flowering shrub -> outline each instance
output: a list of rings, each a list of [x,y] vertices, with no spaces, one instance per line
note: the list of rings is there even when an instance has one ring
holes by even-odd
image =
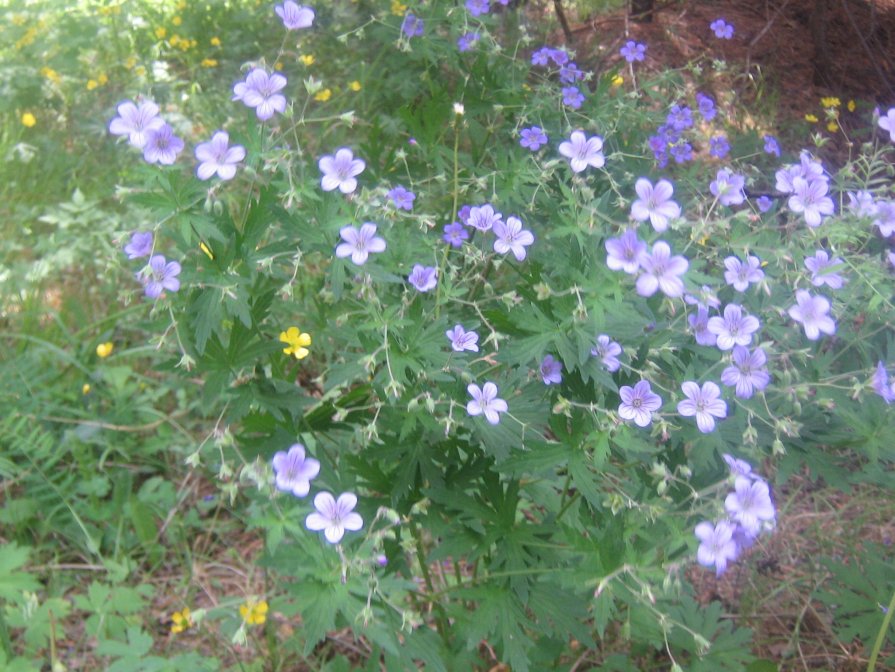
[[[532,42],[506,3],[469,0],[462,5],[382,3],[372,23],[353,7],[313,8],[290,2],[268,6],[272,49],[222,76],[213,104],[196,104],[195,129],[136,88],[109,107],[109,137],[137,165],[124,196],[146,216],[122,243],[121,259],[143,263],[125,296],[141,291],[168,371],[202,382],[202,404],[217,420],[214,441],[197,446],[186,463],[216,473],[222,496],[267,542],[259,561],[274,578],[267,595],[244,602],[232,639],[243,644],[251,627],[300,613],[303,627],[291,633],[287,650],[309,655],[330,630],[348,627],[391,669],[475,669],[481,641],[515,671],[560,666],[572,643],[597,648],[613,622],[636,623],[616,652],[632,670],[645,652],[663,648],[679,669],[741,670],[752,660],[748,632],[695,605],[685,573],[749,562],[777,521],[773,487],[802,466],[824,476],[845,466],[879,476],[895,456],[882,431],[891,421],[891,291],[895,198],[886,182],[894,112],[874,118],[860,157],[838,171],[809,150],[725,125],[720,102],[664,77],[617,90],[613,72],[584,72],[569,51]],[[307,75],[315,59],[297,56],[320,35],[338,37],[321,74]],[[615,69],[642,61],[649,45],[625,44]],[[201,623],[185,609],[172,627],[183,637]],[[733,27],[719,18],[710,28],[720,40],[737,39]],[[341,71],[360,87],[334,81]]]

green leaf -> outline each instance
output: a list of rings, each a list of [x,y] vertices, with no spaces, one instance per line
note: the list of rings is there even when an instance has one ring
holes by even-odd
[[[36,591],[39,585],[35,578],[28,572],[16,571],[27,563],[30,552],[30,547],[21,547],[14,540],[0,547],[0,598],[13,601],[20,596],[23,591]]]

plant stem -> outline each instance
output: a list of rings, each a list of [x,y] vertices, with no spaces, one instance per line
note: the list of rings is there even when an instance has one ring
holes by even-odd
[[[895,609],[895,591],[893,591],[892,597],[886,610],[884,619],[879,631],[870,657],[868,663],[867,672],[874,672],[876,666],[876,662],[886,637]]]

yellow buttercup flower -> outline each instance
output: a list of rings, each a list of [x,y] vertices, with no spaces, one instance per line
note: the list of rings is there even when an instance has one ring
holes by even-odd
[[[108,76],[104,73],[100,73],[97,78],[97,81],[100,86],[107,84],[109,80]]]
[[[82,387],[82,393],[83,395],[87,395],[91,390],[91,386],[89,383],[85,383]]]
[[[265,600],[257,601],[251,597],[248,601],[239,607],[239,613],[247,625],[260,625],[265,623],[268,610],[268,604]]]
[[[92,90],[98,87],[99,85],[97,81],[93,79],[90,79],[87,81],[86,88],[88,91]]]
[[[137,59],[133,56],[129,56],[124,62],[124,67],[129,70],[134,68],[137,63]]]
[[[620,74],[616,74],[612,79],[611,81],[611,85],[615,87],[619,87],[620,86],[624,83],[624,79]]]
[[[180,26],[182,23],[182,18],[179,16],[174,16],[172,19],[172,24],[175,26]]]
[[[61,82],[61,77],[58,72],[51,68],[44,66],[46,67],[41,68],[40,73],[49,80],[57,84]]]
[[[856,108],[856,104],[854,100],[849,100],[847,104],[847,108],[850,112],[854,112]]]
[[[221,41],[217,36],[210,38],[210,44],[213,46],[220,47],[221,45]]]
[[[173,34],[169,40],[170,45],[175,47],[179,45],[181,39],[177,34]]]
[[[114,344],[111,342],[105,342],[97,345],[96,350],[96,354],[101,358],[105,358],[109,356],[112,352],[114,348]]]
[[[840,106],[842,101],[837,97],[825,97],[821,98],[821,107],[828,108],[835,108]]]
[[[160,40],[165,38],[167,34],[167,29],[163,27],[159,27],[155,29],[154,33],[156,37],[156,38]]]
[[[286,331],[281,333],[279,337],[280,341],[288,345],[283,351],[287,355],[294,355],[296,359],[302,359],[308,356],[309,352],[308,348],[311,344],[312,340],[310,334],[301,332],[299,328],[295,327],[291,327]]]
[[[211,58],[204,58],[200,64],[203,67],[210,68],[218,66],[218,60]]]
[[[348,84],[349,87],[352,91],[357,92],[361,90],[362,86],[360,82],[356,80],[354,80]]]
[[[299,57],[299,61],[306,66],[312,65],[315,61],[315,57],[310,54],[304,54]]]
[[[408,6],[398,0],[392,0],[390,10],[393,15],[398,16],[404,16],[408,8]]]
[[[818,118],[816,115],[812,114],[806,114],[804,117],[805,120],[810,123],[816,123],[818,122]]]
[[[319,92],[314,96],[315,100],[322,102],[326,102],[331,98],[332,94],[331,89],[327,88]]]
[[[21,117],[21,123],[26,127],[30,128],[36,125],[37,121],[34,115],[29,112],[24,112]]]
[[[170,632],[173,634],[179,634],[193,625],[191,617],[191,613],[189,608],[185,607],[182,611],[173,613],[171,617],[172,623]]]
[[[830,132],[834,132],[838,131],[839,127],[836,121],[829,121],[826,126],[828,131]]]

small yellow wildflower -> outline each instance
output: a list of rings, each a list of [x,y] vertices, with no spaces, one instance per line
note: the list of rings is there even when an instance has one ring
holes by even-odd
[[[818,122],[818,118],[816,115],[812,114],[806,114],[804,117],[805,120],[810,123],[816,123]]]
[[[314,95],[315,100],[322,102],[326,102],[331,98],[332,92],[330,88],[326,88]]]
[[[219,37],[215,36],[210,39],[210,44],[213,46],[220,47],[222,43]]]
[[[36,126],[37,121],[34,115],[30,112],[25,112],[21,117],[21,123],[25,126],[29,128]]]
[[[170,632],[173,634],[178,634],[189,628],[193,625],[191,617],[191,613],[189,608],[185,607],[182,611],[173,613],[171,617],[172,623]]]
[[[181,39],[177,34],[173,34],[169,40],[169,44],[174,47],[178,46],[180,43]]]
[[[189,40],[189,47],[191,48],[195,48],[198,46],[198,42],[196,39],[193,39]]]
[[[134,68],[137,63],[137,59],[133,56],[129,56],[124,63],[124,67],[129,70]]]
[[[310,334],[301,332],[299,328],[295,327],[291,327],[286,331],[281,333],[279,337],[280,341],[289,345],[282,351],[288,355],[292,354],[299,360],[305,358],[309,353],[307,347],[311,345],[311,338]]]
[[[265,623],[268,610],[268,604],[265,600],[257,601],[251,597],[248,601],[239,607],[239,614],[248,625],[260,625]]]
[[[113,342],[107,342],[101,343],[96,347],[96,354],[101,358],[105,358],[109,356],[112,352],[114,348]]]
[[[836,121],[829,121],[826,126],[828,131],[834,134],[837,130],[838,132],[839,127]]]
[[[821,103],[822,107],[827,108],[835,108],[841,106],[841,100],[837,97],[821,97]]]
[[[281,61],[276,61],[274,64],[274,70],[276,71],[280,71],[283,69],[283,65]]]
[[[84,383],[81,390],[82,391],[82,395],[88,395],[91,390],[91,385],[88,383]]]
[[[202,67],[209,68],[216,67],[218,64],[218,60],[211,58],[204,58],[200,64]]]
[[[167,34],[167,29],[163,27],[159,27],[155,29],[154,33],[156,37],[156,38],[160,40],[165,38]]]
[[[408,8],[408,6],[398,0],[392,0],[390,10],[393,15],[398,16],[404,16]]]
[[[58,72],[51,68],[44,66],[46,67],[41,68],[40,72],[44,77],[53,82],[57,84],[61,82],[61,77]]]
[[[142,65],[138,65],[134,70],[135,74],[139,77],[144,77],[147,73],[146,67]]]
[[[172,23],[174,26],[178,26],[182,25],[182,18],[179,16],[174,16],[172,19]]]
[[[348,84],[349,88],[353,91],[356,92],[360,91],[362,87],[361,83],[357,80],[354,80]]]
[[[108,76],[104,73],[100,73],[97,78],[97,81],[100,86],[107,84],[109,80]]]
[[[310,54],[304,54],[299,57],[299,61],[306,66],[312,65],[315,61],[315,57]]]
[[[847,108],[850,112],[854,112],[856,108],[856,104],[854,100],[849,100],[847,104]]]
[[[615,87],[619,87],[620,86],[624,83],[624,79],[620,74],[616,74],[612,79],[611,81],[611,85]]]
[[[86,88],[88,91],[92,90],[98,87],[99,85],[97,81],[93,79],[90,79],[87,81]]]

